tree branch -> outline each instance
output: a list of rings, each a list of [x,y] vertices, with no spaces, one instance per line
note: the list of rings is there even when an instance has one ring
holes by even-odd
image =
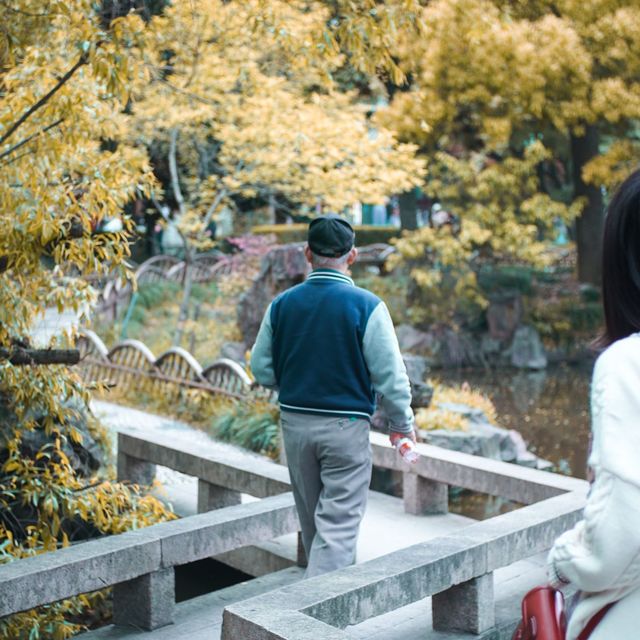
[[[214,213],[221,201],[225,198],[228,193],[226,189],[222,189],[216,196],[214,200],[208,209],[203,222],[203,228],[207,229],[206,228],[210,222],[212,217]]]
[[[56,238],[55,238],[44,247],[44,253],[48,253],[53,249],[55,245],[67,240],[71,240],[80,238],[84,236],[84,228],[81,222],[76,220],[70,222],[68,228]],[[10,266],[9,256],[0,256],[0,274],[12,267]]]
[[[169,168],[174,196],[178,205],[180,214],[184,214],[184,199],[181,190],[179,180],[177,165],[176,155],[177,139],[179,131],[177,127],[176,127],[171,130],[169,157]]]
[[[73,365],[78,363],[80,359],[80,352],[76,349],[31,349],[20,347],[16,347],[10,350],[5,348],[0,348],[0,360],[7,359],[14,365],[39,365],[62,364]]]
[[[72,77],[79,68],[88,62],[88,57],[87,53],[83,53],[73,67],[67,71],[53,88],[25,112],[0,138],[0,144],[4,143],[30,116],[47,103],[52,96]]]
[[[48,126],[17,143],[4,152],[0,153],[0,160],[9,155],[24,145],[62,123],[64,119],[62,117],[56,121]]]

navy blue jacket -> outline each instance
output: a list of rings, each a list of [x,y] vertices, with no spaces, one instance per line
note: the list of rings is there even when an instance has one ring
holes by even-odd
[[[305,282],[286,291],[274,299],[264,316],[252,353],[251,366],[257,381],[264,385],[279,388],[279,404],[283,410],[317,414],[345,415],[369,418],[375,409],[375,394],[380,393],[394,430],[408,433],[413,427],[410,387],[391,320],[385,304],[374,294],[356,286],[348,276],[332,269],[315,269]]]

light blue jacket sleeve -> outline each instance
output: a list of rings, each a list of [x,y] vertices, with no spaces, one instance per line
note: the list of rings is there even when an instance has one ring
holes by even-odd
[[[381,404],[389,418],[391,430],[402,433],[410,433],[414,428],[414,416],[411,406],[411,392],[409,380],[401,353],[391,317],[384,302],[380,302],[369,318],[363,340],[363,352],[375,391],[381,396]]]
[[[254,345],[251,351],[251,356],[250,360],[251,370],[257,382],[266,387],[271,388],[277,388],[277,382],[273,365],[272,346],[272,329],[270,317],[271,315],[271,303],[266,310]]]

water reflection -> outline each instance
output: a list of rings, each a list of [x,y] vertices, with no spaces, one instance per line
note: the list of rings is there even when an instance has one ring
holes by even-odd
[[[500,425],[520,432],[528,443],[530,449],[539,456],[552,462],[556,471],[581,478],[585,478],[589,430],[589,383],[593,364],[582,366],[563,366],[543,371],[530,372],[492,371],[435,371],[432,377],[446,384],[459,384],[465,381],[491,398],[496,407]]]

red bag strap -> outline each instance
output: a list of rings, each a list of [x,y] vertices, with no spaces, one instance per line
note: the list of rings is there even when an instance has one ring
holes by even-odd
[[[588,640],[591,634],[604,617],[609,610],[615,603],[615,601],[605,606],[596,613],[589,621],[586,626],[580,634],[576,640]]]

